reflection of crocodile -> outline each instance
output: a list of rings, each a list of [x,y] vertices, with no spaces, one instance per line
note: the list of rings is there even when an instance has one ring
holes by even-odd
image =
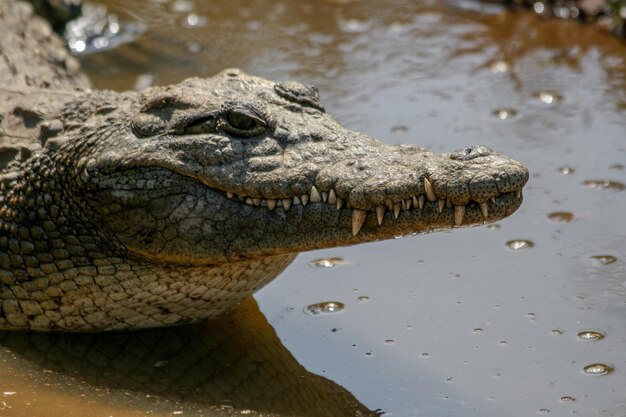
[[[67,375],[73,380],[60,385],[73,387],[73,392],[82,392],[81,382],[102,389],[136,393],[133,398],[151,397],[160,409],[168,409],[168,402],[184,405],[186,415],[228,416],[233,415],[262,416],[375,416],[379,414],[368,410],[343,388],[325,378],[310,373],[303,368],[280,342],[252,299],[248,298],[228,315],[209,322],[186,326],[109,334],[62,334],[15,332],[0,332],[0,346],[5,348],[49,371],[45,382],[41,380],[41,373],[22,373],[26,384],[58,386]],[[67,415],[67,410],[57,405],[47,416]],[[108,415],[94,411],[93,415]],[[42,388],[35,388],[39,396]],[[11,399],[5,398],[10,405]]]
[[[323,110],[315,88],[293,82],[275,83],[230,69],[210,79],[190,79],[174,86],[153,88],[141,93],[82,90],[87,84],[55,35],[20,2],[1,2],[0,70],[0,328],[85,331],[146,327],[189,322],[221,314],[276,276],[299,251],[358,243],[498,220],[517,210],[528,174],[523,165],[479,145],[441,156],[412,146],[390,146],[343,128]]]

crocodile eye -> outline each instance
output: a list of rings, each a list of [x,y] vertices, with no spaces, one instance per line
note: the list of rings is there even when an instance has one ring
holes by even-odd
[[[251,137],[259,135],[265,132],[268,128],[269,123],[266,116],[261,112],[250,105],[238,103],[230,106],[223,112],[219,127],[224,131],[232,135],[240,137]]]
[[[229,125],[237,130],[246,131],[254,129],[257,126],[257,122],[249,116],[236,112],[232,111],[227,114],[226,119]]]

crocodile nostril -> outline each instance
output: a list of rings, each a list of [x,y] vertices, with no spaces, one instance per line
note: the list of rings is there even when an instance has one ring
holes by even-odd
[[[472,159],[483,156],[488,156],[493,154],[493,151],[489,148],[482,146],[472,146],[463,149],[454,151],[450,155],[450,159],[464,161],[472,160]]]

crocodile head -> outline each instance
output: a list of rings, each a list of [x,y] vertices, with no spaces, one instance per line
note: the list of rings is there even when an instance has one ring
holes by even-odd
[[[391,146],[346,129],[324,111],[315,88],[294,82],[276,83],[229,69],[211,79],[191,79],[170,87],[150,89],[134,99],[118,127],[104,126],[95,143],[85,147],[75,164],[80,180],[77,188],[89,209],[111,238],[139,256],[172,264],[207,265],[375,240],[495,221],[513,213],[520,206],[522,189],[529,176],[523,165],[486,147],[476,146],[439,155],[413,146]]]

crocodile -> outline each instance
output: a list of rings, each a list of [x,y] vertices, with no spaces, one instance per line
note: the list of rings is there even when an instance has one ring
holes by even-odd
[[[361,243],[496,221],[513,213],[520,206],[528,172],[521,163],[483,146],[473,146],[439,155],[412,145],[389,145],[345,128],[325,111],[315,87],[292,81],[274,82],[230,68],[210,78],[191,78],[174,85],[153,87],[141,92],[94,91],[56,34],[21,1],[0,2],[0,211],[0,329],[87,332],[156,327],[194,322],[224,314],[279,274],[302,251]]]

